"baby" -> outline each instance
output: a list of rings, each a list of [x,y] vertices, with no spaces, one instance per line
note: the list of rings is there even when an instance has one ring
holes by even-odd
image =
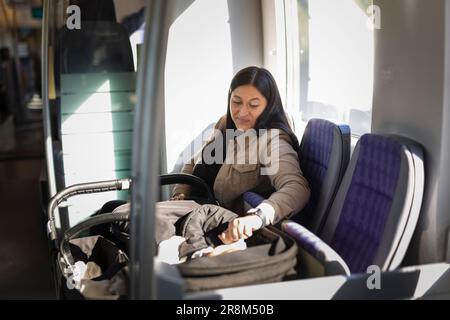
[[[180,236],[174,236],[169,239],[161,242],[158,247],[158,257],[160,261],[170,264],[178,264],[186,261],[186,257],[179,259],[179,247],[186,239]],[[214,248],[210,246],[206,248],[198,250],[191,255],[191,259],[199,258],[206,256],[217,256],[222,254],[229,253],[236,251],[245,250],[247,246],[244,239],[240,239],[240,240],[233,243],[229,244],[220,245]]]

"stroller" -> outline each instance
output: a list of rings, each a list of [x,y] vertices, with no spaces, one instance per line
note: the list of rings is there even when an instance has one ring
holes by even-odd
[[[215,205],[215,200],[206,183],[198,177],[182,174],[161,176],[161,184],[185,183],[194,184],[204,189],[206,197],[196,199],[197,203],[182,213],[175,224],[156,225],[156,229],[166,231],[173,228],[173,235],[183,236],[187,240],[179,248],[179,255],[182,262],[175,265],[183,279],[185,292],[191,292],[279,281],[295,273],[297,250],[295,241],[279,229],[269,226],[255,232],[254,236],[246,240],[247,249],[215,256],[205,256],[193,259],[193,252],[210,247],[215,247],[221,243],[217,237],[227,226],[228,222],[238,215]],[[130,239],[129,228],[130,211],[129,206],[120,206],[111,212],[94,215],[65,231],[59,238],[56,231],[54,214],[56,207],[64,200],[75,195],[130,189],[131,179],[122,179],[102,182],[76,185],[63,190],[51,199],[48,212],[49,218],[47,227],[50,238],[56,245],[56,265],[57,283],[62,299],[127,299],[129,288],[128,244]],[[173,214],[176,210],[166,210],[165,214]],[[157,215],[164,211],[157,208]],[[97,227],[101,225],[106,226],[102,230]],[[157,244],[163,238],[155,239]]]
[[[129,277],[128,264],[128,254],[115,243],[101,235],[90,235],[89,231],[94,227],[101,225],[129,221],[129,214],[106,213],[101,215],[91,217],[66,230],[59,237],[55,222],[55,212],[59,204],[71,197],[76,195],[129,189],[132,181],[127,179],[100,182],[75,185],[62,190],[51,199],[48,208],[48,214],[47,231],[50,239],[53,243],[53,256],[56,261],[55,272],[55,281],[59,297],[63,299],[113,299],[126,298],[128,293],[128,281]]]

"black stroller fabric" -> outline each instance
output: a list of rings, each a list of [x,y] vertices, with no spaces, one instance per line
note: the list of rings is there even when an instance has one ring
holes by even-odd
[[[128,285],[128,256],[112,242],[100,236],[91,236],[70,240],[68,243],[73,261],[73,265],[69,266],[64,261],[61,256],[59,258],[63,281],[62,285],[64,294],[66,298],[116,299],[127,295]],[[75,270],[74,266],[78,267],[81,262],[82,275],[77,275],[81,270]]]

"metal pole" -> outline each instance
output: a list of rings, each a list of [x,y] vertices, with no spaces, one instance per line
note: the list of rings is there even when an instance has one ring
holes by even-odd
[[[155,299],[155,283],[153,259],[155,250],[154,229],[154,211],[159,192],[158,179],[160,159],[160,148],[164,102],[164,74],[168,33],[170,22],[171,7],[174,1],[154,0],[147,2],[146,21],[144,48],[139,65],[137,89],[138,101],[135,112],[133,147],[133,183],[131,209],[131,299]]]
[[[13,5],[12,28],[11,30],[13,39],[13,58],[15,71],[17,75],[18,95],[18,101],[15,101],[18,103],[17,110],[17,118],[16,120],[20,122],[24,122],[27,118],[25,102],[24,96],[25,92],[24,86],[21,75],[21,67],[18,49],[18,41],[17,20],[17,16],[16,7],[17,6]]]
[[[50,0],[44,0],[43,7],[42,43],[41,51],[42,57],[41,72],[43,112],[43,120],[44,138],[46,158],[46,164],[49,194],[50,198],[56,194],[56,183],[54,166],[53,150],[51,128],[50,112],[49,97],[49,88],[48,84],[49,78],[48,52],[50,15],[51,5]]]

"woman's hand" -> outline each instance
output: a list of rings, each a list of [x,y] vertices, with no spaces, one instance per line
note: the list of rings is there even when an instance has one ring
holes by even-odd
[[[261,218],[255,215],[250,215],[248,216],[236,218],[229,223],[227,230],[218,236],[221,241],[225,244],[229,244],[237,241],[241,239],[246,239],[252,236],[254,231],[258,230],[262,225]]]
[[[170,199],[172,201],[180,200],[184,200],[185,198],[185,194],[181,193],[173,195]]]

